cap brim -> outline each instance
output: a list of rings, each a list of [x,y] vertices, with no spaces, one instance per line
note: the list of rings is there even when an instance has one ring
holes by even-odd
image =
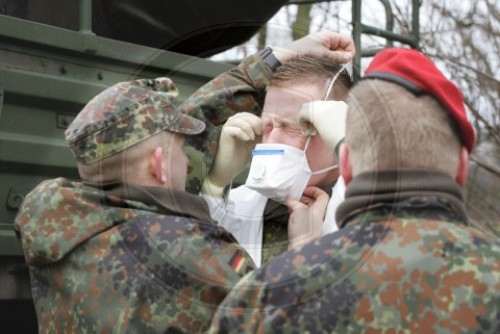
[[[200,133],[204,131],[205,127],[205,123],[202,121],[194,118],[185,114],[180,114],[176,121],[165,129],[173,132],[188,135],[195,135]]]

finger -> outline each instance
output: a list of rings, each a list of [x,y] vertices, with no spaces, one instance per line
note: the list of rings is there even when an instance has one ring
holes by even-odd
[[[255,136],[253,137],[262,135],[262,119],[256,115],[250,114],[246,119],[246,120],[250,126],[252,131],[254,135]]]
[[[300,109],[298,119],[300,120],[311,121],[312,115],[312,106],[311,102],[307,102],[307,103],[302,104]]]
[[[303,195],[306,196],[307,196],[316,200],[317,199],[325,196],[328,197],[328,196],[325,191],[324,191],[318,187],[314,186],[308,186],[304,191]]]
[[[310,119],[309,119],[305,117],[301,117],[301,115],[299,115],[298,124],[304,136],[305,135],[317,135],[317,130],[315,126]]]
[[[336,51],[330,51],[328,54],[328,56],[334,60],[339,63],[346,63],[350,62],[354,58],[355,54],[354,52]]]
[[[261,118],[255,115],[248,112],[242,112],[235,115],[230,118],[226,124],[229,126],[235,126],[239,127],[248,134],[248,135],[254,141],[256,135],[261,135],[262,131],[262,122]]]
[[[230,123],[225,124],[223,131],[225,134],[230,136],[241,141],[252,141],[256,138],[253,130],[251,126],[246,121],[242,119],[234,120]]]
[[[223,130],[225,134],[229,136],[237,139],[242,142],[253,141],[254,138],[253,138],[245,131],[240,127],[230,126],[226,126]],[[249,132],[253,135],[252,131]]]
[[[328,204],[329,198],[328,194],[319,188],[314,186],[310,186],[305,189],[304,194],[304,195],[314,199],[315,203],[326,206]]]
[[[329,41],[329,45],[328,45],[330,50],[335,50],[349,52],[353,52],[355,51],[355,47],[353,39],[348,35],[336,33],[333,33],[328,36],[329,38],[328,43]]]
[[[298,124],[301,129],[302,134],[305,136],[314,136],[318,133],[314,125],[310,122],[302,120],[299,120]]]
[[[314,199],[308,196],[303,195],[300,200],[300,202],[308,206],[313,203],[314,203]]]
[[[308,119],[299,115],[299,118],[297,122],[301,130],[303,135],[316,135],[317,133],[316,129],[313,123]]]
[[[311,104],[312,103],[304,103],[301,107],[300,112],[299,110],[298,122],[297,122],[302,131],[303,135],[316,135],[317,133],[316,127],[313,123],[313,110]]]
[[[287,206],[291,211],[295,211],[305,207],[300,201],[296,200],[290,196],[287,196],[286,200],[285,198],[285,202]]]
[[[321,40],[323,45],[327,47],[332,50],[354,51],[355,47],[354,42],[351,36],[346,34],[338,33],[328,30],[323,30],[318,33],[313,35],[317,39]]]

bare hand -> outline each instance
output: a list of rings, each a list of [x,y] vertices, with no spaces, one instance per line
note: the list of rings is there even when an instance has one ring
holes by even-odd
[[[322,190],[316,187],[307,187],[304,192],[304,194],[299,202],[291,197],[287,198],[286,204],[291,211],[288,225],[289,249],[296,249],[309,242],[321,236],[324,216],[329,199],[328,195]]]

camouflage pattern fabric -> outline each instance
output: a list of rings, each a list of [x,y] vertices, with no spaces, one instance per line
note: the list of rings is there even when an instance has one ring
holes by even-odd
[[[272,259],[288,250],[289,243],[288,238],[288,222],[289,218],[288,207],[283,204],[270,199],[269,199],[266,204],[263,215],[262,264],[267,263]]]
[[[188,154],[190,163],[186,185],[186,190],[191,193],[198,194],[205,178],[212,165],[215,156],[222,127],[229,117],[238,112],[250,112],[260,116],[265,98],[265,88],[270,80],[272,73],[259,56],[253,55],[248,57],[238,66],[220,75],[199,89],[179,107],[183,112],[206,123],[206,131],[199,135],[186,137],[186,150]]]
[[[190,135],[197,134],[203,131],[205,127],[204,123],[181,113],[174,103],[178,95],[177,86],[168,78],[159,78],[155,79],[144,79],[127,82],[120,82],[105,90],[92,99],[77,116],[65,132],[67,142],[79,163],[90,164],[120,152],[163,130]]]
[[[466,225],[468,219],[462,214],[463,204],[458,197],[429,188],[429,193],[419,195],[401,188],[398,201],[392,203],[380,200],[385,194],[375,194],[366,186],[364,194],[372,204],[345,213],[348,218],[340,230],[306,245],[300,251],[289,251],[243,278],[219,307],[212,324],[211,333],[500,333],[500,241]],[[454,182],[450,177],[445,180],[433,180],[441,184]]]
[[[15,224],[20,233],[26,260],[30,268],[32,291],[41,333],[205,333],[217,306],[243,275],[254,268],[252,260],[230,234],[210,220],[206,203],[198,196],[156,188],[155,194],[146,188],[124,189],[114,193],[108,190],[101,190],[61,178],[43,182],[27,195]],[[134,190],[150,201],[137,200],[134,196],[120,197],[116,193],[134,194]],[[161,202],[157,198],[171,198],[173,203]]]

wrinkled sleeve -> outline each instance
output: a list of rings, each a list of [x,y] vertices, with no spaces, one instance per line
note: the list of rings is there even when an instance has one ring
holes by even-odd
[[[220,333],[265,333],[264,320],[263,318],[264,312],[261,301],[265,293],[265,286],[256,277],[255,272],[251,272],[241,279],[239,283],[234,287],[230,293],[219,306],[213,318],[209,333],[213,334]]]
[[[227,72],[221,74],[203,86],[185,101],[180,107],[183,112],[204,121],[207,125],[206,129],[202,134],[194,136],[186,136],[186,151],[190,160],[186,185],[186,190],[194,194],[198,193],[216,154],[221,127],[230,116],[243,111],[250,112],[260,116],[265,96],[265,88],[273,74],[258,55],[246,57],[241,64]]]

